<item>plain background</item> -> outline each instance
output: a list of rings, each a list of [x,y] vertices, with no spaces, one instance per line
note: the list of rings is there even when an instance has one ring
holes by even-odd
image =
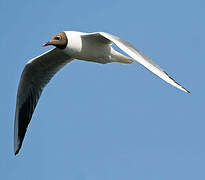
[[[145,0],[141,1],[135,0],[72,1],[66,0],[58,1],[44,0],[26,1],[0,0],[0,49],[1,53],[0,64],[0,79],[1,85],[0,92],[0,179],[9,180],[17,179],[26,180],[46,179],[53,180],[59,179],[64,180],[127,180],[131,179],[150,180],[182,180],[205,179],[205,142],[204,94],[205,60],[204,52],[205,12],[205,0],[158,0],[152,1]],[[27,61],[51,48],[43,48],[42,44],[49,40],[52,35],[65,30],[73,30],[86,32],[105,31],[116,35],[130,42],[156,62],[181,84],[191,91],[191,94],[187,94],[164,82],[137,63],[130,65],[123,65],[115,63],[104,65],[76,60],[64,68],[56,75],[45,89],[38,104],[29,127],[20,153],[15,157],[13,153],[13,128],[17,88],[21,73]]]

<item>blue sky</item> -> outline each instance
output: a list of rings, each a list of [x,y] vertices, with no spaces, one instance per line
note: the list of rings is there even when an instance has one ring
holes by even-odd
[[[0,79],[1,83],[0,124],[0,140],[1,144],[0,157],[0,179],[10,180],[15,179],[27,180],[46,179],[53,180],[58,179],[65,180],[69,179],[78,180],[122,180],[129,179],[152,180],[173,180],[190,179],[205,180],[205,145],[204,140],[205,132],[204,93],[205,87],[204,78],[205,74],[204,70],[205,64],[204,58],[205,4],[204,0],[176,0],[168,1],[160,0],[150,1],[146,0],[140,1],[107,0],[101,1],[69,1],[65,0],[61,1],[38,0],[34,1],[22,1],[0,0],[1,39],[0,43],[1,55],[1,63]],[[129,41],[140,50],[150,57],[181,84],[191,91],[191,94],[187,94],[162,81],[136,62],[131,65],[123,65],[115,63],[104,65],[76,60],[60,71],[45,88],[31,121],[20,153],[15,157],[13,153],[13,129],[17,88],[21,73],[27,61],[49,49],[41,47],[53,34],[65,30],[73,30],[87,32],[103,31],[111,33]]]

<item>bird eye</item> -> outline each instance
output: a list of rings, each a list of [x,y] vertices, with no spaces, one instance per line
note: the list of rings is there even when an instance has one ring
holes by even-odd
[[[61,40],[61,36],[55,36],[55,38],[53,39],[57,40]]]

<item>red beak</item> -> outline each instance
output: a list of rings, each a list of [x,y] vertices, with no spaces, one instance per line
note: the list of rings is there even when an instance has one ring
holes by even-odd
[[[50,45],[50,43],[48,42],[44,43],[42,46],[44,47]]]

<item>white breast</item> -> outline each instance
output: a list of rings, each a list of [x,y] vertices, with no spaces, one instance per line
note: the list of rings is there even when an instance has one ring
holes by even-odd
[[[73,31],[65,31],[68,41],[67,46],[64,50],[65,53],[73,57],[77,58],[80,54],[82,50],[82,44],[81,35],[85,33]]]

